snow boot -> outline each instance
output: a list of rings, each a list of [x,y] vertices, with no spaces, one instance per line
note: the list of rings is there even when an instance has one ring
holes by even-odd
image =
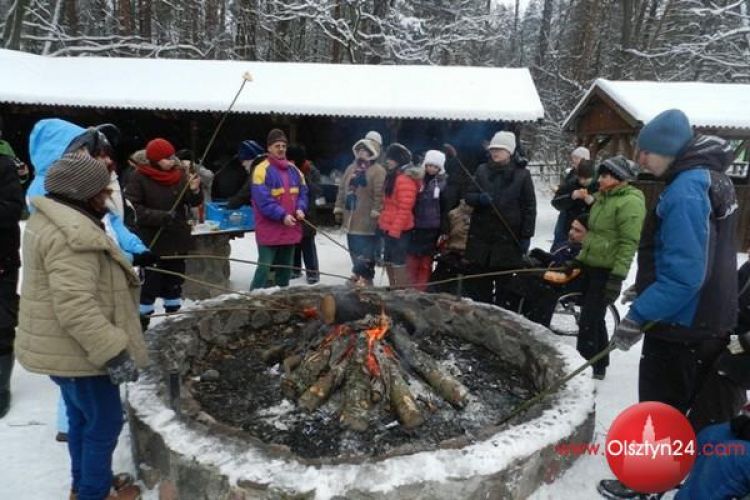
[[[646,500],[660,500],[665,493],[658,493],[650,494],[638,492],[629,488],[616,479],[604,479],[606,480],[601,480],[597,486],[597,491],[605,498],[613,500],[625,499]]]
[[[141,500],[141,491],[140,487],[134,484],[130,484],[118,490],[112,490],[105,500]]]
[[[4,417],[7,413],[10,407],[11,396],[10,387],[10,383],[11,375],[14,363],[14,357],[12,353],[0,355],[0,418]]]
[[[136,499],[140,498],[140,488],[134,484],[135,480],[131,474],[124,472],[113,475],[111,495],[108,495],[107,499]],[[77,493],[71,490],[69,496],[69,500],[77,500]],[[138,496],[131,496],[136,492]]]

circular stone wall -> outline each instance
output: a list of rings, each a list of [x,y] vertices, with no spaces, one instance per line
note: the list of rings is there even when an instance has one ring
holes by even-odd
[[[164,321],[146,333],[153,364],[136,384],[130,386],[128,397],[133,448],[139,474],[149,488],[158,487],[162,498],[196,499],[297,498],[524,498],[545,482],[551,482],[569,466],[575,458],[556,455],[554,445],[560,441],[590,442],[593,432],[593,384],[590,377],[580,375],[543,402],[505,425],[487,424],[465,436],[450,438],[431,447],[400,448],[398,452],[385,456],[314,460],[296,455],[289,447],[270,444],[238,429],[216,421],[193,400],[186,389],[194,378],[192,364],[206,355],[207,346],[229,339],[239,330],[252,330],[258,308],[269,307],[268,297],[303,307],[324,293],[347,294],[352,291],[317,286],[291,289],[252,297],[232,295],[203,302],[189,314]],[[536,387],[547,387],[575,369],[582,361],[573,349],[559,342],[549,331],[502,309],[442,295],[424,295],[412,291],[398,292],[367,291],[390,311],[403,310],[415,336],[423,332],[456,335],[494,353],[502,362],[527,375]],[[183,381],[181,404],[175,405],[174,383],[170,394],[170,373],[172,382]]]

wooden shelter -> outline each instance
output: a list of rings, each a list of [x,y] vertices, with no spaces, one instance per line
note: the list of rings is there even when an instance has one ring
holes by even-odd
[[[580,144],[589,148],[593,156],[601,158],[620,153],[634,159],[637,135],[644,124],[664,110],[675,108],[680,109],[686,113],[696,133],[715,135],[731,141],[735,151],[735,162],[728,171],[735,184],[740,205],[740,216],[738,231],[740,249],[745,250],[750,246],[750,188],[748,184],[750,152],[750,84],[730,84],[690,82],[611,81],[598,78],[563,123],[564,129],[575,134]],[[649,208],[655,205],[665,184],[654,180],[641,179],[633,183],[643,191]]]

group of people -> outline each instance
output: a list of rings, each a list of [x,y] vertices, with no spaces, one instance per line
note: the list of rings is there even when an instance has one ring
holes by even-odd
[[[667,402],[688,416],[697,430],[707,427],[711,439],[747,439],[747,416],[730,426],[748,387],[747,352],[728,352],[730,334],[750,331],[750,321],[737,323],[739,303],[736,258],[737,201],[732,183],[724,173],[733,156],[727,141],[695,134],[685,114],[678,110],[668,110],[646,124],[638,137],[637,164],[667,184],[656,206],[647,214],[643,193],[631,185],[639,166],[621,155],[595,162],[586,147],[573,150],[571,169],[551,202],[561,212],[550,251],[528,248],[535,231],[536,200],[533,182],[513,132],[499,130],[488,143],[488,160],[474,169],[465,168],[451,145],[426,151],[419,159],[400,142],[384,147],[381,135],[373,130],[352,145],[352,161],[341,178],[333,214],[344,230],[352,264],[351,285],[372,286],[377,263],[382,263],[392,288],[458,292],[473,299],[517,310],[519,294],[524,295],[523,314],[547,325],[557,296],[565,289],[582,292],[578,351],[589,360],[612,344],[626,351],[645,337],[638,375],[639,400]],[[0,140],[0,370],[0,418],[10,407],[10,375],[15,358],[29,371],[49,375],[60,388],[63,423],[71,461],[71,499],[136,498],[140,492],[127,475],[112,475],[111,459],[123,421],[119,384],[136,380],[147,359],[142,335],[160,297],[167,312],[179,311],[192,213],[207,197],[211,173],[178,155],[173,144],[162,138],[151,139],[129,159],[133,170],[123,183],[111,158],[119,133],[113,125],[85,128],[57,118],[38,121],[30,136],[30,156],[36,175],[24,201],[22,164],[7,143]],[[227,206],[253,205],[259,262],[250,289],[287,285],[304,259],[309,284],[319,280],[314,218],[320,175],[299,146],[291,145],[282,129],[270,130],[264,148],[254,141],[242,141],[237,156],[247,174],[247,182],[237,184]],[[736,497],[750,492],[748,478],[703,458],[681,492],[698,491],[700,476],[721,478]],[[604,322],[605,309],[619,297],[637,250],[638,269],[635,287],[624,294],[634,302],[610,340]],[[25,207],[32,213],[23,236],[23,283],[20,300],[16,294],[20,262],[20,217]],[[613,498],[631,498],[634,493],[615,480],[604,480],[598,490]],[[605,357],[593,364],[593,376],[604,379],[609,360]],[[523,274],[512,271],[550,266],[550,273]],[[143,283],[133,266],[144,268]],[[434,283],[465,276],[448,284]]]

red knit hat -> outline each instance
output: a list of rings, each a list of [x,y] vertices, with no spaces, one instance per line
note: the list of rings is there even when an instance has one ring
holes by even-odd
[[[156,163],[161,160],[173,157],[175,154],[175,148],[170,142],[162,138],[156,138],[149,142],[146,147],[146,156],[149,161]]]

